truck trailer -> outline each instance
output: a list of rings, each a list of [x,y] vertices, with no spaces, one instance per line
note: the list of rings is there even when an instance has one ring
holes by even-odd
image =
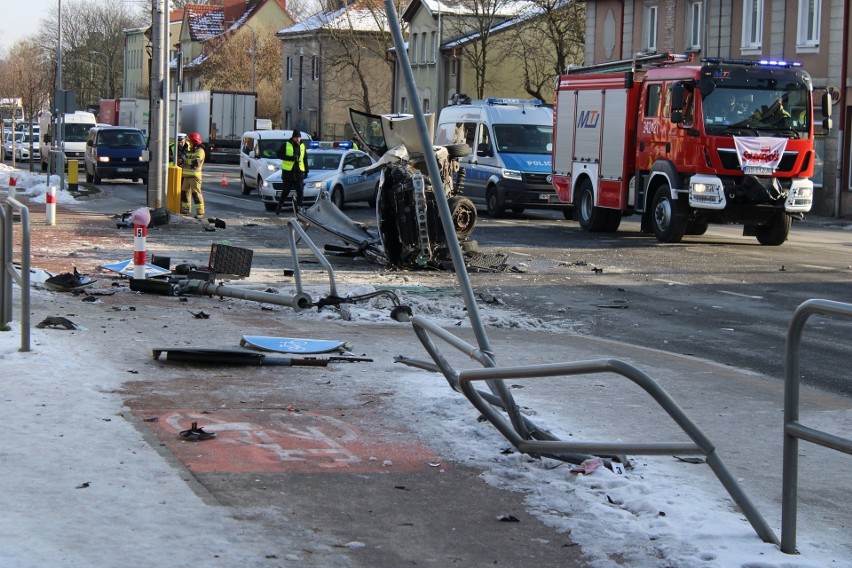
[[[223,91],[191,91],[180,93],[181,108],[180,113],[180,130],[187,133],[198,132],[204,142],[208,161],[215,161],[239,163],[239,152],[242,133],[255,129],[257,101],[257,93]]]
[[[552,183],[561,200],[574,205],[575,215],[583,229],[590,232],[615,232],[623,216],[639,214],[643,232],[652,233],[663,243],[678,243],[685,234],[702,235],[710,223],[743,224],[745,236],[755,236],[762,245],[780,245],[787,240],[793,218],[800,218],[811,209],[813,197],[812,177],[815,163],[813,93],[810,75],[796,64],[779,61],[705,59],[698,65],[688,56],[657,54],[643,58],[573,69],[557,78],[555,99]],[[823,97],[823,116],[830,117],[830,101]]]

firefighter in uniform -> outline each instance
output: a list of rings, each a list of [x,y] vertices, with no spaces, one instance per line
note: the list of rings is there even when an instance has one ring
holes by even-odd
[[[294,130],[292,136],[282,144],[279,150],[279,156],[282,160],[281,167],[281,175],[283,187],[276,210],[276,215],[280,215],[281,207],[292,189],[296,192],[293,199],[294,211],[302,206],[304,180],[308,174],[307,162],[305,157],[306,147],[301,141],[301,134],[300,130]]]
[[[204,218],[205,208],[202,193],[202,170],[205,158],[205,153],[202,147],[202,139],[196,131],[187,136],[187,151],[179,157],[178,165],[182,168],[182,175],[180,209],[181,215],[189,215],[191,211],[190,198],[195,204],[195,217],[199,219]]]

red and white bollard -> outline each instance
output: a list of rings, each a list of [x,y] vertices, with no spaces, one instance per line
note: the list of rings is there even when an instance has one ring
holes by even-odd
[[[150,211],[146,208],[140,208],[131,214],[131,220],[134,224],[134,252],[133,261],[134,265],[133,274],[134,279],[146,279],[146,245],[147,227],[150,222]]]
[[[15,198],[16,194],[16,185],[17,181],[15,177],[10,177],[9,181],[8,196],[10,198]]]
[[[56,223],[56,212],[57,188],[54,186],[49,186],[46,196],[46,224],[53,227]]]

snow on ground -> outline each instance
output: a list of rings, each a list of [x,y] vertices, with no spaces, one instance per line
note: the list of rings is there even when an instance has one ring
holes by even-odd
[[[204,503],[172,465],[128,422],[115,417],[122,411],[122,398],[114,393],[129,376],[108,361],[90,361],[86,349],[69,349],[59,332],[33,328],[31,353],[21,353],[18,321],[0,335],[0,414],[5,431],[0,438],[0,509],[0,556],[8,566],[167,565],[262,566],[263,551],[296,550],[279,558],[305,565],[347,565],[330,543],[316,543],[318,553],[311,558],[300,557],[300,547],[254,531],[251,523],[234,519]],[[528,509],[549,525],[568,532],[595,567],[646,566],[775,568],[849,566],[850,536],[842,531],[827,532],[816,539],[799,536],[800,557],[782,554],[775,546],[761,542],[706,466],[684,467],[669,458],[640,458],[621,476],[601,466],[585,475],[570,473],[571,465],[495,450],[511,446],[495,429],[477,420],[478,414],[461,394],[452,393],[445,381],[428,372],[382,360],[376,362],[375,372],[393,372],[403,383],[392,403],[399,416],[429,415],[414,424],[420,435],[465,464],[483,470],[482,477],[493,486],[525,493]],[[411,293],[404,302],[451,330],[467,323],[461,297]],[[563,332],[494,304],[481,307],[484,321],[491,328]],[[388,322],[389,300],[382,298],[351,307],[349,327],[399,325]],[[380,335],[389,350],[409,354],[417,343],[409,329],[404,333],[390,332]],[[18,191],[43,200],[44,176],[18,173]],[[576,430],[569,415],[548,412],[541,423],[556,433]],[[33,304],[55,302],[59,294],[39,289],[43,275],[33,277]],[[205,538],[197,539],[181,535],[181,526],[204,518]],[[302,312],[296,317],[319,320],[340,316],[331,310]],[[602,421],[596,439],[619,436]],[[510,361],[527,349],[520,334],[516,352],[503,355]],[[369,287],[355,287],[342,293],[356,295],[372,291]],[[9,173],[0,167],[0,186],[5,186]],[[849,495],[839,495],[838,508],[843,506]]]

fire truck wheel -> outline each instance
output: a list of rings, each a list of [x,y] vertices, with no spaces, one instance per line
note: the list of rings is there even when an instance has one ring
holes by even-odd
[[[655,193],[652,205],[652,227],[657,240],[664,243],[677,243],[681,241],[687,227],[687,220],[685,215],[682,211],[683,204],[681,200],[672,200],[670,188],[667,184],[662,184]]]
[[[506,208],[500,204],[497,193],[496,188],[491,187],[487,190],[486,197],[486,212],[488,216],[494,218],[502,216]]]
[[[591,182],[588,178],[584,178],[580,184],[577,193],[575,207],[579,224],[584,231],[591,232],[601,232],[606,230],[609,213],[606,209],[594,206],[594,190]]]
[[[449,200],[449,207],[455,231],[459,240],[467,239],[472,233],[476,224],[477,216],[476,208],[472,202],[467,198],[463,197],[454,197]]]
[[[778,211],[773,216],[769,223],[757,229],[756,237],[760,244],[770,246],[779,246],[787,240],[791,226],[791,222],[792,218],[783,211]]]

